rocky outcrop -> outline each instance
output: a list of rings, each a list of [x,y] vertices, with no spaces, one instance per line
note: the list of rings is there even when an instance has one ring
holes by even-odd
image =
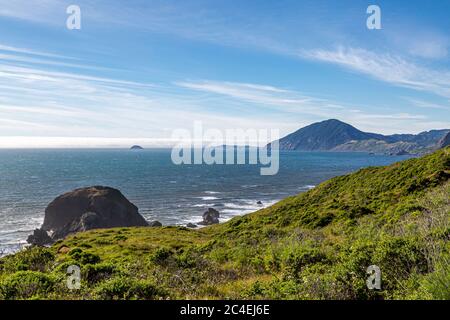
[[[200,225],[209,225],[218,224],[220,215],[219,211],[216,210],[212,208],[208,208],[208,210],[204,213],[203,214],[203,221],[199,222]]]
[[[41,229],[35,229],[32,235],[29,236],[27,240],[28,243],[33,244],[39,246],[44,246],[52,244],[54,241],[48,234],[47,232]]]
[[[134,150],[143,150],[144,148],[138,145],[134,145],[129,149]]]
[[[136,206],[126,199],[120,191],[109,187],[99,186],[77,189],[62,195],[53,200],[46,208],[44,222],[41,229],[35,230],[33,235],[30,236],[27,241],[32,244],[39,245],[45,245],[60,239],[62,239],[71,234],[94,229],[105,228],[143,226],[148,226],[146,220],[140,215]]]
[[[151,227],[161,227],[163,226],[161,222],[157,221],[153,221],[148,224],[150,228]]]

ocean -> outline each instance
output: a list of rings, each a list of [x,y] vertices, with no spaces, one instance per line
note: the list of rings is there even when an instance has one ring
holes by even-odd
[[[242,215],[272,204],[286,197],[306,191],[323,181],[332,177],[352,172],[363,167],[385,165],[408,158],[405,156],[372,155],[363,153],[298,152],[292,151],[280,152],[280,168],[278,174],[273,176],[260,176],[260,165],[174,165],[171,160],[171,151],[167,149],[128,150],[122,149],[43,149],[17,150],[0,150],[0,254],[6,254],[20,249],[26,242],[26,237],[42,224],[46,207],[56,196],[77,188],[95,185],[103,185],[117,188],[132,202],[139,208],[139,212],[149,221],[157,220],[166,225],[185,225],[190,222],[196,223],[201,220],[202,213],[209,207],[213,207],[221,212],[221,223],[237,215]]]

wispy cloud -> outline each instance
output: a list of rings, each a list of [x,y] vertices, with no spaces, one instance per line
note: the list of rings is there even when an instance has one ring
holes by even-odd
[[[70,59],[74,59],[78,60],[77,58],[63,55],[61,55],[39,51],[34,50],[26,48],[19,48],[17,47],[0,44],[0,51],[6,51],[10,52],[23,54],[32,55],[50,58]]]
[[[272,86],[253,84],[202,80],[204,81],[179,82],[176,84],[182,87],[218,96],[221,100],[226,97],[246,103],[256,104],[262,108],[265,106],[274,107],[280,114],[284,114],[286,118],[293,119],[313,119],[309,121],[323,120],[331,117],[335,117],[353,124],[362,129],[370,131],[383,133],[418,132],[426,130],[435,127],[448,127],[450,123],[435,121],[430,121],[426,115],[403,112],[372,113],[360,109],[366,109],[367,105],[362,108],[349,104],[311,96],[307,96],[295,91]],[[375,106],[371,106],[375,109],[382,109]]]
[[[280,111],[309,114],[324,116],[328,113],[327,109],[342,109],[343,107],[330,101],[314,97],[304,95],[298,92],[282,88],[266,85],[243,83],[219,81],[202,80],[204,81],[193,81],[177,82],[176,84],[181,87],[193,90],[235,99],[245,102],[264,106],[268,106]]]
[[[147,83],[122,79],[88,75],[78,72],[69,71],[63,72],[50,70],[41,64],[30,61],[30,66],[24,66],[16,61],[8,61],[0,59],[0,137],[0,147],[14,146],[11,141],[17,142],[21,146],[78,146],[83,144],[91,146],[110,146],[123,145],[132,141],[145,141],[147,145],[161,144],[166,145],[173,129],[186,127],[191,129],[189,124],[197,120],[203,121],[205,126],[225,128],[264,128],[272,126],[278,128],[287,124],[275,119],[265,120],[263,115],[250,118],[220,114],[217,110],[205,111],[201,105],[203,101],[185,93],[181,94],[176,86]],[[274,87],[258,87],[248,84],[247,88],[276,92],[281,91]],[[42,137],[30,139],[25,137]],[[66,144],[63,137],[67,137]]]
[[[314,50],[304,51],[300,53],[300,57],[317,61],[335,64],[343,67],[372,77],[385,82],[400,86],[418,90],[430,92],[446,97],[450,97],[450,71],[446,70],[439,71],[423,67],[408,61],[399,56],[387,54],[380,54],[362,49],[348,48],[340,47],[335,50]]]
[[[419,99],[408,98],[404,98],[408,101],[415,106],[421,108],[431,109],[446,110],[450,110],[450,102],[449,100],[447,105],[435,103]]]
[[[97,66],[94,66],[82,64],[73,63],[61,61],[57,61],[49,59],[43,59],[32,57],[18,55],[12,54],[6,54],[0,53],[0,60],[11,61],[19,62],[29,64],[38,64],[50,66],[59,66],[71,68],[98,70],[101,69],[108,69]]]

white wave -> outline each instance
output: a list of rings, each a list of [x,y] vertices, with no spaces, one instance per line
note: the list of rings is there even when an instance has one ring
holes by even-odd
[[[196,204],[192,205],[192,207],[196,207],[203,208],[209,207],[209,205],[207,204]]]
[[[220,199],[218,197],[210,196],[204,196],[202,197],[196,197],[198,198],[205,201],[216,200]]]

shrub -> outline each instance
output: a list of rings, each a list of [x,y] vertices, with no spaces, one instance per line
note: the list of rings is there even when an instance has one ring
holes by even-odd
[[[165,263],[172,255],[172,253],[168,248],[162,247],[163,248],[159,248],[151,255],[150,259],[153,263],[158,264],[160,265]]]
[[[422,249],[420,249],[420,242],[416,239],[392,238],[383,240],[382,242],[377,244],[373,257],[374,263],[380,267],[382,274],[382,284],[384,290],[396,290],[399,285],[401,280],[406,280],[412,273],[426,273],[428,270],[427,260]]]
[[[7,256],[3,261],[3,265],[2,269],[7,272],[26,271],[28,270],[33,271],[44,271],[48,268],[50,263],[54,261],[54,254],[48,248],[36,247],[28,248],[19,252],[16,254],[11,256]]]
[[[98,264],[89,264],[85,265],[83,269],[84,277],[88,283],[96,283],[109,278],[118,273],[118,268],[116,264],[110,263],[102,263]]]
[[[52,276],[36,271],[19,271],[4,278],[0,283],[0,296],[4,299],[26,299],[40,296],[44,296],[50,292],[55,284],[55,280]]]
[[[123,277],[117,277],[106,281],[102,283],[95,289],[94,293],[95,297],[104,300],[138,299],[147,299],[149,300],[158,298],[165,295],[164,291],[160,289],[154,284],[147,280],[136,280]]]
[[[292,245],[294,246],[287,247],[282,257],[282,266],[284,277],[285,279],[298,280],[300,274],[303,268],[309,265],[322,262],[326,260],[326,255],[317,248],[313,248],[305,246],[299,245]]]
[[[83,251],[81,248],[74,248],[67,254],[71,257],[77,262],[81,264],[81,265],[90,264],[95,264],[99,262],[101,260],[99,256],[95,254]]]

